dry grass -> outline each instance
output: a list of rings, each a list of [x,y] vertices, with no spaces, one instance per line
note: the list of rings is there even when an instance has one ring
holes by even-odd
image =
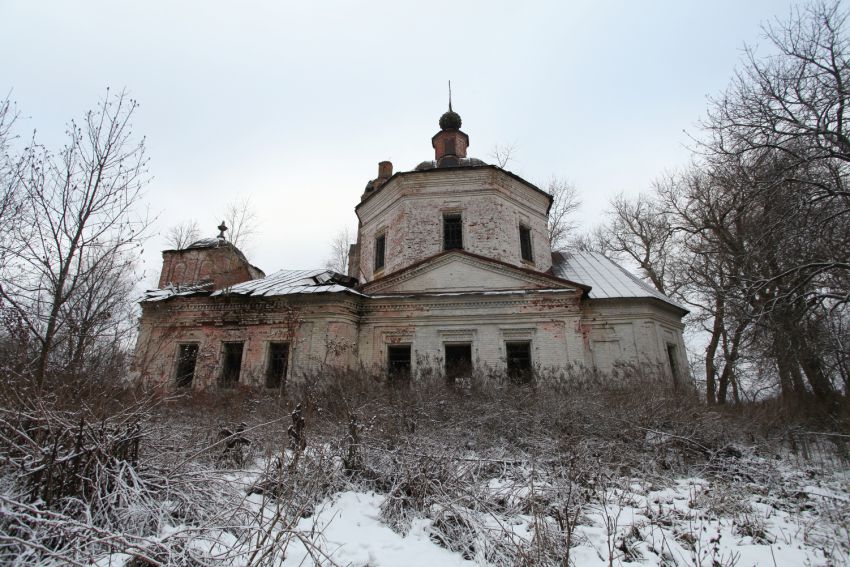
[[[705,407],[692,392],[675,391],[640,372],[605,381],[595,375],[560,376],[554,388],[540,383],[523,385],[477,377],[450,388],[438,376],[403,387],[386,385],[374,377],[352,373],[317,376],[281,395],[245,390],[199,393],[168,399],[153,398],[137,390],[88,382],[32,391],[24,384],[8,384],[0,392],[0,476],[4,513],[0,523],[0,564],[83,564],[116,550],[137,558],[137,565],[233,564],[272,565],[294,540],[305,541],[318,564],[331,564],[317,544],[294,528],[323,498],[345,489],[374,490],[386,495],[381,513],[386,524],[403,534],[415,517],[431,519],[433,540],[469,558],[495,564],[566,565],[579,528],[592,510],[609,529],[608,544],[610,558],[635,555],[638,533],[620,528],[618,512],[633,498],[627,478],[662,485],[677,475],[702,475],[728,483],[730,495],[740,485],[776,481],[749,457],[787,454],[810,467],[847,466],[846,430],[835,426],[829,435],[813,435],[824,423],[798,414],[792,422],[783,407],[765,404],[720,410]],[[715,499],[705,504],[710,509],[725,509],[741,518],[741,533],[764,538],[759,520],[730,502]],[[302,404],[304,428],[297,440],[290,431],[296,404]],[[504,519],[525,517],[531,537],[519,533]],[[166,537],[155,537],[168,525],[183,526]],[[652,516],[666,522],[662,509]]]

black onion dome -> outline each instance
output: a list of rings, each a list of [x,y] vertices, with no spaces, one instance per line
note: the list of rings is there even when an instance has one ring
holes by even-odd
[[[460,129],[462,122],[460,115],[452,110],[451,111],[451,107],[447,112],[442,115],[439,120],[439,125],[442,130],[453,129]]]

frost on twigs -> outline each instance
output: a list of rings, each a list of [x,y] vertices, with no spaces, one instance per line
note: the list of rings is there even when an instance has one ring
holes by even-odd
[[[775,412],[707,408],[694,398],[633,374],[603,382],[591,377],[563,378],[554,389],[496,380],[488,390],[477,378],[449,388],[437,377],[398,390],[361,375],[326,375],[310,380],[308,397],[294,384],[285,397],[246,392],[200,393],[158,403],[128,391],[101,408],[89,397],[19,395],[0,387],[0,565],[196,565],[618,565],[631,563],[672,566],[772,564],[774,554],[777,564],[837,565],[850,549],[845,519],[850,511],[844,431],[815,432],[802,421],[793,426],[778,424]]]

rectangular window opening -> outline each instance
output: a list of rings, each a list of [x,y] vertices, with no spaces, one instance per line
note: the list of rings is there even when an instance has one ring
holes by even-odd
[[[223,388],[232,388],[239,382],[244,342],[228,342],[223,344],[222,368],[219,380],[219,386]]]
[[[177,387],[191,387],[193,380],[196,366],[198,351],[198,345],[193,343],[191,344],[180,344],[178,350],[178,360],[175,381]]]
[[[266,372],[266,387],[275,389],[279,388],[286,383],[289,352],[289,344],[282,342],[269,342],[268,360]]]
[[[448,214],[443,216],[444,250],[459,249],[463,249],[462,226],[462,218],[460,214]]]
[[[374,270],[377,271],[384,268],[385,262],[386,236],[385,234],[381,234],[376,237],[375,244],[375,255]]]
[[[531,347],[531,343],[527,341],[521,342],[509,342],[505,343],[506,348],[507,370],[510,379],[521,382],[526,382],[530,381],[532,374]]]
[[[468,377],[472,370],[472,355],[471,344],[468,343],[464,344],[444,344],[445,356],[445,376],[448,381],[455,381],[457,378]]]
[[[677,349],[676,345],[667,343],[667,354],[671,372],[674,382],[678,381],[679,375]]]
[[[390,381],[394,382],[406,380],[410,378],[411,368],[411,345],[389,345],[387,349],[388,362],[387,366]]]
[[[519,229],[521,254],[522,260],[533,262],[533,255],[531,239],[531,231],[529,227],[523,226],[521,225]]]

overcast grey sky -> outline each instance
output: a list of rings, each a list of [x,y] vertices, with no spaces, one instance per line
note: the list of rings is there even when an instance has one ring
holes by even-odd
[[[760,42],[760,23],[789,14],[791,0],[480,2],[212,2],[49,2],[0,0],[0,93],[10,92],[24,116],[22,130],[38,129],[41,141],[61,144],[65,124],[96,104],[107,88],[126,88],[141,104],[134,121],[136,133],[146,136],[153,180],[145,195],[159,218],[145,254],[145,270],[158,273],[164,230],[188,217],[198,220],[207,236],[213,236],[226,202],[249,196],[261,217],[260,233],[248,256],[265,271],[322,266],[332,234],[342,225],[357,226],[353,208],[380,160],[390,159],[397,170],[408,170],[434,154],[429,142],[447,102],[446,81],[452,79],[455,106],[470,137],[470,156],[487,160],[495,144],[513,144],[517,149],[509,169],[538,184],[555,174],[575,182],[585,203],[581,215],[586,227],[597,223],[612,195],[646,191],[656,176],[686,164],[688,136],[706,108],[706,97],[723,90],[740,58],[743,44]]]

